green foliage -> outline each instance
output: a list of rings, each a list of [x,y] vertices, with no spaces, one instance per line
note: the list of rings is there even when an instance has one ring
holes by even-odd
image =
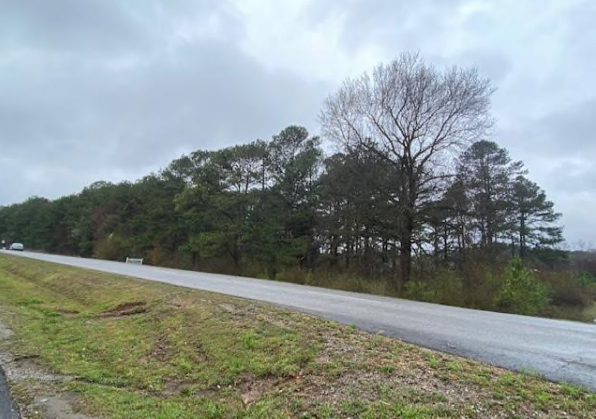
[[[468,285],[464,288],[465,296],[465,305],[473,308],[485,310],[496,310],[497,296],[501,291],[503,284],[503,271],[485,261],[478,263],[473,263],[465,267],[464,278],[464,282]]]
[[[133,182],[96,182],[76,194],[52,200],[34,197],[22,203],[0,208],[0,239],[23,242],[28,249],[116,260],[132,257],[144,258],[148,264],[259,277],[332,288],[385,295],[400,295],[419,300],[493,310],[527,310],[516,298],[517,283],[504,285],[499,266],[505,266],[514,253],[541,270],[539,278],[554,294],[547,314],[583,318],[594,302],[596,282],[587,274],[596,275],[596,259],[588,251],[567,259],[568,252],[553,248],[561,234],[555,223],[559,216],[541,188],[524,177],[521,163],[512,161],[506,150],[489,141],[476,142],[460,156],[453,181],[426,184],[420,208],[403,208],[405,176],[390,158],[366,142],[325,158],[319,139],[300,126],[289,126],[267,141],[259,140],[217,150],[199,150],[174,160],[166,169]],[[541,275],[544,270],[564,267],[584,272],[576,280],[564,275]],[[405,264],[415,267],[408,275]],[[417,217],[403,215],[415,211]]]
[[[312,271],[308,271],[305,277],[304,282],[305,285],[309,285],[311,286],[316,285],[316,280],[314,275]]]
[[[542,272],[538,274],[542,281],[549,286],[552,294],[552,304],[560,306],[569,306],[586,307],[592,304],[595,296],[591,291],[591,285],[587,278],[582,275],[573,274],[568,272]]]
[[[578,283],[582,285],[583,286],[589,286],[595,284],[596,284],[596,278],[594,275],[589,272],[583,271],[578,272],[574,273],[574,277]]]
[[[127,257],[132,257],[136,256],[132,252],[129,240],[116,234],[112,234],[99,241],[95,247],[94,256],[101,259],[124,261]]]
[[[544,283],[549,289],[551,293],[551,303],[545,313],[550,317],[587,321],[592,322],[596,316],[594,311],[596,308],[596,282],[593,282],[591,275],[583,272],[575,273],[563,271],[556,271],[552,272],[546,271],[536,274],[540,281]]]
[[[534,376],[522,375],[420,348],[378,335],[372,337],[353,326],[344,326],[303,314],[278,309],[220,295],[137,279],[0,255],[0,300],[2,321],[17,332],[10,348],[17,353],[34,357],[59,376],[74,376],[78,379],[45,383],[32,378],[25,381],[27,397],[67,388],[77,399],[77,413],[90,416],[128,419],[153,418],[248,418],[321,417],[321,411],[329,417],[430,417],[469,417],[471,404],[489,418],[503,413],[503,400],[518,401],[523,393],[522,405],[509,407],[508,414],[515,417],[542,415],[557,417],[591,418],[596,407],[596,398],[584,389],[553,384]],[[128,315],[112,315],[114,308],[133,301],[145,303],[146,310]]]
[[[435,293],[431,290],[427,284],[421,281],[409,281],[405,287],[405,297],[420,301],[434,302],[434,297]]]
[[[562,215],[554,211],[554,206],[553,202],[547,200],[545,192],[535,183],[527,179],[519,174],[512,183],[512,191],[511,201],[515,216],[516,230],[517,230],[521,257],[526,257],[528,247],[548,247],[559,243],[563,241],[562,232],[562,228],[553,225]],[[548,257],[544,253],[542,257]],[[556,255],[547,255],[551,257]]]
[[[531,271],[523,266],[521,259],[513,259],[505,277],[502,288],[497,298],[497,307],[505,311],[528,315],[535,315],[544,311],[550,300],[550,294],[546,286],[539,282]]]
[[[499,146],[495,142],[484,140],[473,143],[462,155],[459,162],[459,176],[463,181],[465,190],[471,204],[472,224],[480,233],[480,238],[482,246],[491,246],[495,242],[497,235],[507,231],[511,228],[509,216],[511,183],[514,178],[522,173],[523,163],[512,161],[507,150]]]
[[[370,279],[364,278],[353,272],[345,272],[340,274],[321,271],[317,274],[309,278],[313,281],[307,284],[322,287],[347,291],[379,295],[392,296],[399,296],[394,282],[386,279]]]
[[[463,283],[460,275],[456,272],[449,270],[445,270],[434,273],[431,277],[424,280],[411,281],[405,285],[405,296],[412,299],[449,305],[462,305],[464,301],[464,296]]]

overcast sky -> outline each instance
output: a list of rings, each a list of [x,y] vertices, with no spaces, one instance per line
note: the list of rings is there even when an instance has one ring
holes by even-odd
[[[493,112],[498,121],[493,140],[509,149],[513,158],[525,161],[531,179],[539,183],[564,215],[565,235],[572,246],[580,240],[596,243],[596,0],[381,0],[211,1],[189,0],[0,0],[0,205],[21,201],[34,194],[51,198],[75,192],[97,180],[133,180],[162,167],[182,153],[267,138],[289,124],[305,125],[315,135],[320,131],[316,118],[325,97],[346,77],[356,76],[404,51],[420,51],[426,60],[438,65],[475,66],[499,88],[493,99]]]

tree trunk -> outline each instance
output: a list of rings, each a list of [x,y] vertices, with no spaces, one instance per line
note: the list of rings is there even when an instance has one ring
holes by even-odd
[[[434,246],[433,255],[433,262],[435,269],[438,269],[439,265],[440,246],[440,239],[437,227],[433,227],[433,248]]]
[[[400,257],[400,262],[401,280],[403,286],[409,281],[411,273],[411,262],[412,240],[411,235],[404,234],[402,238]]]
[[[523,214],[522,215],[520,221],[520,251],[519,249],[521,259],[525,259],[524,258],[526,254],[525,232],[525,218]]]
[[[338,256],[339,238],[337,235],[333,234],[330,239],[330,248],[331,262],[331,266],[336,266],[338,261]]]
[[[444,223],[443,226],[444,227],[443,232],[443,250],[444,262],[447,262],[449,257],[449,247],[448,249],[449,232],[447,223]]]
[[[412,241],[414,226],[414,221],[411,215],[407,213],[404,228],[401,239],[400,265],[402,285],[407,283],[410,280],[411,272],[413,240]]]
[[[349,268],[351,263],[352,250],[353,244],[353,237],[350,233],[346,239],[346,255],[345,259],[346,263],[346,268]]]

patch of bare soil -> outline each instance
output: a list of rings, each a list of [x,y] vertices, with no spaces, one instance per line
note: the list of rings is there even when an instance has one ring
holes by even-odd
[[[147,363],[150,359],[154,360],[158,362],[167,362],[176,356],[176,351],[172,350],[172,346],[166,336],[160,336],[156,343],[150,352],[145,358],[141,359],[142,363]]]
[[[7,349],[9,340],[14,333],[0,322],[0,363],[5,371],[9,384],[13,387],[26,383],[27,395],[22,395],[17,401],[20,405],[22,419],[31,419],[35,418],[46,419],[95,419],[78,412],[81,406],[79,399],[74,395],[60,391],[61,384],[73,379],[72,377],[55,374],[47,371],[37,363],[35,356],[25,354],[17,355],[10,353]]]
[[[247,316],[253,316],[257,313],[257,309],[254,305],[248,304],[237,304],[224,302],[217,304],[219,308],[228,313],[234,316],[235,318],[240,319]]]
[[[103,317],[120,317],[127,316],[144,313],[148,311],[147,303],[142,301],[138,301],[134,302],[129,302],[121,304],[114,308],[110,310],[103,313],[102,314]]]
[[[13,334],[12,330],[11,330],[7,328],[1,323],[0,324],[0,341],[2,341],[10,338]]]
[[[78,312],[80,311],[68,309],[57,309],[56,311],[61,314],[68,317],[70,316],[74,316],[80,313]]]
[[[43,371],[36,362],[36,357],[28,354],[11,354],[5,349],[5,345],[14,333],[0,322],[0,363],[4,369],[9,382],[16,382],[31,379],[45,381],[45,382],[61,380],[68,380],[70,377],[56,375]]]
[[[241,375],[236,379],[234,387],[238,390],[241,399],[244,405],[249,405],[260,399],[265,394],[269,392],[275,385],[275,380],[271,378],[257,379],[251,375]]]
[[[43,419],[94,419],[77,411],[81,408],[79,400],[73,394],[62,394],[44,397],[39,396],[35,398],[31,407],[41,414]]]

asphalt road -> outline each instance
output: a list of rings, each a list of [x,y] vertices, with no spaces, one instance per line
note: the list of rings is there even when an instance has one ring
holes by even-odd
[[[18,419],[20,416],[16,405],[11,399],[5,375],[1,367],[0,369],[0,419]]]
[[[596,391],[596,325],[459,308],[392,298],[332,290],[272,281],[137,265],[108,261],[23,252],[10,252],[15,255],[183,286],[266,302],[348,324],[354,324],[367,331],[378,332],[429,348],[479,360],[509,369],[535,372],[553,381],[563,381],[586,386]]]

